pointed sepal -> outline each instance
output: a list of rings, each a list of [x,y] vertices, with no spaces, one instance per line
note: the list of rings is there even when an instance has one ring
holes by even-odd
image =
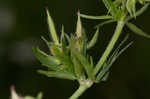
[[[80,10],[78,10],[77,14],[78,16],[76,28],[76,34],[77,38],[81,38],[82,36],[82,25],[80,15]]]
[[[49,29],[50,33],[52,37],[53,42],[55,42],[55,44],[59,44],[59,42],[55,28],[54,22],[53,21],[48,10],[48,8],[46,8],[47,18]]]
[[[99,28],[98,27],[94,35],[91,40],[87,45],[87,49],[89,49],[95,45],[98,39],[99,32]]]
[[[136,11],[136,0],[127,0],[126,4],[126,8],[130,15],[131,16],[132,16],[136,17],[136,13],[135,15]]]

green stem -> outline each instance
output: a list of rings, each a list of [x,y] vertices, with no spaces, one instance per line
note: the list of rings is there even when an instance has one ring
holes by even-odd
[[[87,81],[82,82],[79,87],[69,99],[78,99],[78,97],[79,97],[89,88],[93,85],[93,82],[89,80],[85,80]]]
[[[120,21],[117,22],[117,26],[113,36],[110,41],[105,51],[99,61],[94,70],[94,75],[96,75],[104,63],[108,57],[113,48],[119,37],[123,28],[125,23],[124,22],[125,16],[123,16]]]

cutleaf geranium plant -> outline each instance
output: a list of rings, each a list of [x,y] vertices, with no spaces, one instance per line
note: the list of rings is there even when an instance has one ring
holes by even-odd
[[[102,0],[105,6],[108,11],[106,15],[98,16],[91,16],[83,14],[81,14],[79,10],[77,14],[78,18],[77,20],[76,31],[72,34],[68,34],[64,32],[64,28],[62,25],[61,36],[58,36],[54,26],[54,23],[52,19],[48,10],[49,9],[46,9],[48,24],[51,37],[52,41],[49,41],[42,37],[49,49],[49,54],[46,53],[41,50],[37,47],[33,47],[33,52],[36,57],[41,63],[42,65],[47,67],[47,70],[38,70],[38,72],[49,77],[54,77],[64,79],[72,80],[76,80],[79,84],[79,88],[74,92],[72,96],[69,97],[69,99],[76,99],[80,96],[89,88],[95,83],[99,83],[103,81],[106,81],[109,75],[110,69],[110,68],[115,61],[133,42],[128,43],[130,44],[124,45],[124,42],[128,40],[128,35],[124,38],[118,46],[118,47],[114,48],[115,45],[119,37],[122,32],[124,27],[126,26],[132,31],[137,34],[145,37],[150,38],[150,36],[137,27],[137,26],[130,22],[132,19],[136,19],[136,17],[140,15],[148,8],[149,4],[149,0]],[[106,48],[104,52],[100,58],[98,62],[95,63],[92,58],[87,52],[90,48],[94,46],[97,40],[99,32],[99,31],[103,25],[111,23],[116,21],[116,28],[114,31],[113,35]],[[81,19],[82,18],[96,20],[100,19],[104,21],[96,26],[95,27],[95,33],[90,41],[87,40],[86,34],[83,30]],[[137,9],[136,5],[139,3],[142,5],[141,8]],[[11,98],[14,99],[21,99],[19,98]],[[36,99],[40,99],[41,97],[40,98],[36,98]],[[22,98],[25,99],[27,98]]]

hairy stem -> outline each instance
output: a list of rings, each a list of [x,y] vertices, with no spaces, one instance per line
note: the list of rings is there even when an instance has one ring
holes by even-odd
[[[69,99],[77,99],[89,88],[93,85],[93,82],[89,80],[85,80],[84,82],[81,82],[79,87]]]
[[[119,37],[123,28],[125,23],[124,22],[125,16],[124,16],[117,22],[117,26],[112,38],[111,39],[105,51],[99,61],[94,70],[94,75],[96,75],[104,63],[108,57],[113,48]]]

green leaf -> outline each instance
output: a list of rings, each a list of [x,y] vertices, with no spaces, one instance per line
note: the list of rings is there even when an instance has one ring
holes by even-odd
[[[76,80],[76,77],[72,74],[67,72],[63,72],[59,71],[60,72],[48,71],[38,70],[38,72],[45,75],[49,77],[54,77],[63,79]]]
[[[126,35],[125,37],[117,47],[113,52],[111,56],[109,58],[107,62],[107,64],[110,64],[112,62],[113,58],[115,58],[117,54],[118,54],[121,47],[127,40],[129,37],[129,35]]]
[[[133,42],[131,42],[124,47],[124,48],[120,50],[120,48],[125,42],[128,38],[128,34],[124,39],[115,50],[113,53],[106,62],[105,62],[100,71],[96,78],[96,81],[94,82],[98,82],[102,81],[107,78],[108,75],[106,74],[108,73],[110,68],[111,68],[112,65],[121,54],[128,48],[130,47],[128,46],[131,46]]]
[[[98,20],[96,19],[112,19],[112,16],[107,15],[99,16],[93,16],[82,14],[79,15],[83,18],[90,19]]]
[[[86,56],[84,55],[86,55],[87,47],[87,39],[85,31],[83,31],[82,38],[81,42],[82,40],[81,51],[82,55]]]
[[[90,62],[91,66],[94,66],[93,61],[93,59],[91,55],[90,58]]]
[[[111,66],[112,65],[109,65],[105,62],[102,69],[101,70],[98,74],[95,81],[97,83],[101,81],[104,81],[105,77],[105,76],[108,72]],[[107,74],[107,76],[108,76],[108,75]],[[106,78],[107,78],[107,77],[106,76]],[[103,78],[104,78],[104,79],[103,80]]]
[[[72,57],[76,57],[76,58],[80,63],[85,70],[90,80],[91,78],[93,80],[94,79],[93,72],[93,66],[90,65],[88,61],[85,57],[86,56],[83,56],[81,52],[77,51],[76,48],[74,41],[74,39],[72,36],[70,40],[69,38],[70,42],[69,40],[71,52],[72,53]]]
[[[59,64],[60,66],[60,61],[55,57],[54,56],[50,56],[45,53],[39,49],[37,48],[32,48],[32,50],[37,59],[45,66],[46,66],[51,69],[54,70],[59,70],[60,69]]]
[[[145,11],[146,11],[147,7],[148,9],[149,3],[146,4],[141,8],[137,11],[136,11],[135,15],[136,17],[140,15]],[[133,18],[135,17],[133,16],[128,16],[126,20],[126,22],[132,19]]]
[[[130,43],[126,45],[123,49],[120,50],[122,51],[118,51],[120,52],[116,55],[116,59],[128,48],[134,43],[132,42],[130,42]]]
[[[49,29],[53,40],[55,43],[55,44],[59,44],[58,37],[57,39],[57,34],[55,28],[54,23],[52,19],[48,10],[48,8],[46,8],[47,17]]]
[[[110,72],[107,72],[103,77],[101,80],[102,81],[107,81],[107,80],[109,76]]]
[[[149,3],[146,4],[140,9],[136,12],[136,16],[142,15],[141,14],[145,11],[147,11],[145,10],[149,7]]]
[[[61,35],[61,44],[62,42],[63,37],[64,39],[65,34],[64,30],[64,26],[62,24]]]
[[[87,43],[87,49],[89,49],[95,45],[98,38],[99,33],[99,29],[98,27],[94,35],[89,43],[88,45]]]
[[[113,0],[103,0],[103,2],[105,6],[112,15],[115,16],[115,14],[116,14],[118,10],[116,5],[111,1]]]
[[[150,38],[150,35],[147,34],[142,30],[135,25],[131,23],[127,22],[126,24],[130,30],[139,35],[142,36],[149,38]]]
[[[136,9],[136,0],[127,0],[126,5],[126,7],[130,15],[131,16],[132,16],[136,17],[136,13],[135,15]]]
[[[72,59],[74,66],[74,71],[78,79],[80,79],[83,73],[83,68],[79,60],[75,57],[74,58],[72,54]]]
[[[67,57],[68,53],[67,44],[65,38],[66,37],[62,37],[62,51],[65,57],[66,55]]]
[[[64,65],[64,69],[65,67],[68,71],[73,73],[73,66],[72,62],[69,51],[67,47],[67,44],[64,36],[62,39],[62,64]]]
[[[102,81],[103,77],[106,77],[104,76],[108,74],[106,73],[108,73],[110,68],[111,68],[112,65],[121,54],[128,48],[130,47],[128,46],[131,46],[133,42],[132,42],[127,45],[122,49],[120,49],[122,50],[118,52],[114,54],[114,55],[110,62],[105,64],[104,68],[103,66],[104,70],[103,68],[102,70],[98,75],[96,81],[97,82]]]
[[[60,60],[61,60],[62,56],[62,52],[60,46],[57,45],[53,43],[51,43],[50,46],[50,50],[52,55],[56,57]]]
[[[85,57],[86,56],[84,56],[79,52],[72,48],[71,50],[73,54],[78,60],[82,65],[86,72],[89,78],[89,79],[93,80],[94,79],[93,72],[93,66],[90,65],[88,61]]]
[[[124,47],[125,48],[120,49],[123,44],[127,41],[128,37],[128,34],[119,45],[115,50],[111,56],[109,58],[107,62],[107,64],[108,64],[112,65],[119,56],[128,48],[134,43],[132,42],[131,42]]]
[[[70,43],[69,47],[71,51],[71,60],[73,63],[73,65],[74,71],[78,79],[80,79],[80,78],[83,73],[82,70],[83,72],[83,67],[80,62],[74,55],[71,49],[76,49],[74,48],[75,46],[75,41],[73,40],[75,40],[73,36],[70,37],[72,38],[67,37],[68,39],[69,45]]]

